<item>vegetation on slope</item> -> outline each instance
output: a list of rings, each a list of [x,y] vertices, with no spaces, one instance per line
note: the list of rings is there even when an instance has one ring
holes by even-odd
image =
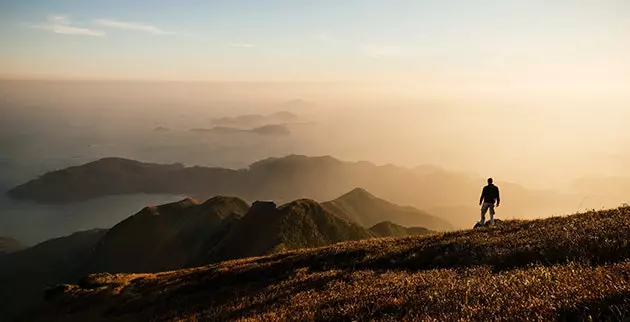
[[[229,234],[214,253],[213,260],[222,260],[264,255],[292,249],[309,248],[328,245],[344,241],[364,239],[374,237],[369,231],[353,223],[331,214],[315,201],[303,199],[295,201],[279,207],[270,202],[255,202],[250,210],[233,230]]]
[[[425,212],[412,207],[407,207],[399,206],[378,198],[361,188],[356,188],[336,199],[322,204],[326,209],[340,217],[353,221],[365,227],[369,227],[383,221],[390,221],[399,225],[406,226],[421,226],[433,230],[443,231],[448,230],[453,230],[455,227],[445,220],[431,215]]]
[[[421,227],[411,227],[409,228],[398,225],[388,221],[387,221],[376,224],[368,229],[376,236],[381,237],[403,237],[417,235],[423,235],[430,234],[435,232],[425,228]]]
[[[156,272],[187,267],[191,263],[200,262],[214,242],[231,229],[235,221],[224,219],[234,216],[237,220],[246,213],[249,207],[245,202],[237,198],[227,197],[214,197],[203,203],[190,199],[158,206],[147,207],[111,228],[96,247],[90,267],[91,271],[113,272]]]
[[[159,320],[367,320],[373,319],[396,320],[591,320],[628,319],[630,313],[630,207],[611,210],[531,221],[508,221],[497,226],[472,230],[395,239],[387,238],[343,243],[317,249],[293,251],[271,256],[224,262],[200,268],[153,274],[92,275],[77,286],[64,286],[50,292],[51,300],[30,318],[34,320],[112,320],[128,321],[154,319]]]
[[[101,229],[89,230],[91,231],[78,232],[68,236],[49,240],[29,248],[6,255],[0,259],[0,315],[8,321],[22,310],[39,302],[42,298],[42,289],[47,286],[74,280],[88,273],[83,266],[97,242],[104,236],[106,230]]]

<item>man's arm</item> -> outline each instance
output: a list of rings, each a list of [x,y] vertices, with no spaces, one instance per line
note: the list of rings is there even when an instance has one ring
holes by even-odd
[[[497,195],[497,199],[496,204],[497,208],[500,204],[500,194],[498,186],[496,189]]]
[[[482,191],[479,202],[479,205],[481,205],[483,201],[485,189],[486,188],[482,189]]]

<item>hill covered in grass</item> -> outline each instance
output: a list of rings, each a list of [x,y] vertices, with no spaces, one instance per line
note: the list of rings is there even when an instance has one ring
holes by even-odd
[[[422,227],[411,227],[407,228],[388,221],[376,224],[368,229],[376,236],[381,237],[403,237],[417,235],[423,235],[430,234],[436,232]]]
[[[84,266],[85,262],[91,257],[91,252],[100,239],[105,235],[106,231],[100,228],[88,231],[78,232],[68,236],[52,239],[20,251],[14,252],[0,258],[0,316],[2,320],[10,321],[12,317],[19,314],[22,310],[42,300],[41,290],[48,285],[66,282],[90,273]]]
[[[255,202],[252,207],[239,198],[218,196],[202,203],[190,198],[168,204],[146,207],[109,229],[77,233],[69,236],[48,241],[30,248],[0,257],[0,315],[9,318],[40,300],[43,289],[53,284],[74,282],[84,275],[101,272],[116,273],[138,273],[156,272],[189,268],[230,259],[267,255],[290,250],[325,246],[339,242],[405,234],[418,228],[409,229],[390,223],[380,225],[388,228],[368,229],[328,211],[320,204],[312,200],[300,199],[278,207],[274,202]]]
[[[341,217],[357,223],[365,227],[369,227],[383,221],[390,221],[399,225],[406,226],[420,225],[432,230],[441,231],[453,230],[455,227],[447,221],[412,207],[405,207],[393,204],[385,200],[378,198],[371,194],[363,188],[356,188],[340,197],[328,202],[321,204],[329,211]]]
[[[275,255],[223,262],[202,267],[154,274],[100,274],[88,276],[77,285],[61,285],[47,292],[48,303],[27,317],[33,321],[106,320],[128,321],[145,320],[301,320],[429,320],[433,321],[470,320],[626,320],[630,314],[630,207],[531,221],[507,221],[493,227],[413,237],[374,239],[342,243],[316,249],[291,251]]]
[[[95,247],[89,266],[92,271],[121,272],[155,272],[175,269],[189,266],[206,256],[210,249],[227,234],[249,209],[249,205],[241,199],[230,197],[214,197],[202,203],[190,198],[177,202],[156,206],[146,207],[136,214],[124,220],[110,229]]]

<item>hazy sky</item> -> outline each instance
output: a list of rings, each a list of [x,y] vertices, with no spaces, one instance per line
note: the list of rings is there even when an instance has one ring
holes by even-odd
[[[538,91],[583,88],[591,91],[620,92],[630,84],[630,0],[477,0],[397,0],[249,0],[141,1],[1,0],[0,8],[0,78],[58,78],[231,81],[252,80],[265,81],[282,80],[419,82],[447,87],[456,86],[496,90],[497,86],[521,90],[535,87]]]

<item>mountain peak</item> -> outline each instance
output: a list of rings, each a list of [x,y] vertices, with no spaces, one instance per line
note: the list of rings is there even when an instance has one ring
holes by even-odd
[[[368,199],[377,198],[365,189],[360,187],[357,187],[344,195],[340,198],[346,197],[365,198],[370,198]]]
[[[193,206],[196,206],[200,204],[196,199],[186,197],[187,198],[174,202],[156,206],[154,205],[146,207],[141,213],[149,213],[153,215],[161,215],[176,212],[180,210],[184,210],[189,208]]]

